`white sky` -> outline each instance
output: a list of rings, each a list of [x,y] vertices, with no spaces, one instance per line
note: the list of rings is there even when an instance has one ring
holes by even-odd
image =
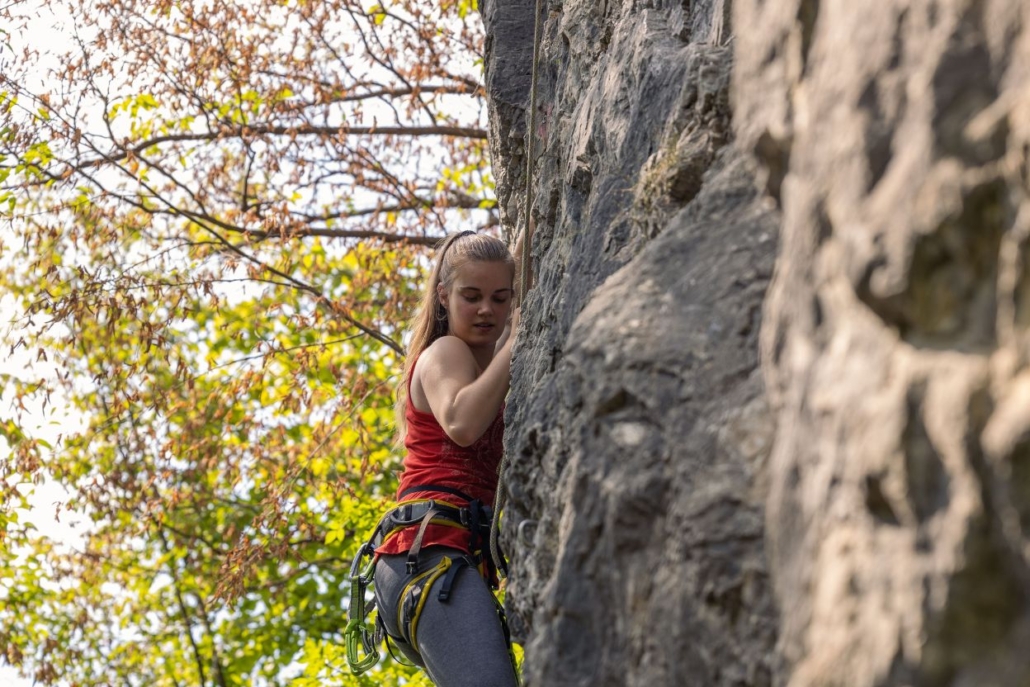
[[[31,499],[32,511],[20,514],[23,520],[31,521],[41,535],[74,546],[80,541],[79,530],[75,527],[76,519],[69,513],[63,512],[60,521],[55,520],[56,504],[65,500],[65,492],[52,482],[34,486]],[[81,420],[64,405],[61,398],[54,395],[45,411],[37,404],[31,411],[27,428],[33,435],[55,445],[60,434],[69,434],[81,427]],[[0,353],[0,371],[14,375],[22,375],[32,365],[31,353],[22,348],[11,355],[5,346]],[[19,314],[12,297],[5,294],[0,299],[0,331],[6,331],[12,322]],[[16,671],[11,667],[0,664],[0,684],[4,687],[29,687],[33,682],[18,677]],[[0,417],[9,416],[13,411],[9,393],[0,398]],[[0,438],[0,455],[7,456],[9,449],[4,440]],[[0,227],[0,242],[5,230]]]
[[[68,512],[62,513],[60,522],[55,519],[56,505],[65,499],[65,492],[53,483],[43,483],[32,488],[32,511],[20,514],[23,520],[32,521],[41,535],[75,546],[80,540],[74,518]],[[55,446],[59,435],[72,433],[81,427],[82,419],[70,411],[59,396],[54,395],[45,411],[37,404],[31,411],[26,425],[29,432]],[[48,47],[57,48],[62,45],[56,28],[59,23],[51,13],[45,12],[31,25],[29,30],[10,37],[16,51],[21,43],[45,47],[40,51],[39,76],[43,80],[48,61],[52,66],[56,62]],[[0,351],[0,372],[21,377],[36,379],[45,374],[45,370],[33,367],[33,353],[23,347],[11,355],[9,346],[1,346]],[[0,339],[15,328],[22,315],[13,297],[7,294],[0,294]],[[4,687],[31,687],[33,681],[18,677],[16,670],[0,661],[0,684]],[[8,228],[0,223],[0,260],[11,260],[11,239]],[[10,417],[13,413],[11,394],[3,394],[0,398],[0,417]],[[4,440],[0,438],[0,455],[5,461],[9,454],[9,448]],[[28,0],[27,6],[35,5],[35,0]]]

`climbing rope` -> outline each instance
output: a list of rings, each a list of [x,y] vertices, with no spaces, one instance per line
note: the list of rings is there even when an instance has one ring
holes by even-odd
[[[542,40],[542,23],[540,17],[543,8],[544,0],[536,0],[534,23],[534,43],[527,133],[526,156],[527,160],[526,177],[525,233],[521,250],[521,265],[519,303],[520,307],[524,304],[529,286],[531,272],[530,254],[533,226],[532,214],[533,202],[533,182],[535,139],[534,135],[538,79],[539,56]],[[500,513],[507,494],[504,479],[509,457],[505,452],[498,470],[498,480],[490,533],[490,556],[498,573],[507,576],[507,570],[499,548]]]
[[[540,16],[544,0],[537,0],[534,27],[534,46],[531,78],[530,105],[527,124],[526,179],[526,234],[523,238],[521,254],[521,267],[519,305],[523,306],[529,287],[531,271],[530,251],[533,228],[532,212],[534,191],[533,182],[535,155],[535,126],[539,55],[542,41],[542,24]]]

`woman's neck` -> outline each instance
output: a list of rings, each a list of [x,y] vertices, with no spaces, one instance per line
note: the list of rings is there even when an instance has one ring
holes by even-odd
[[[477,374],[481,374],[487,368],[493,357],[494,353],[493,349],[478,348],[470,347],[470,349],[476,362],[477,368]]]

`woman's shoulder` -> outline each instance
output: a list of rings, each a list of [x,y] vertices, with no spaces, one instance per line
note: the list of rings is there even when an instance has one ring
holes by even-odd
[[[463,384],[475,379],[477,370],[474,356],[465,342],[455,336],[445,336],[435,341],[418,356],[411,371],[409,391],[414,408],[422,412],[430,412],[430,403],[425,391],[428,385],[436,389],[449,380],[455,380]]]
[[[422,352],[417,362],[421,362],[424,360],[435,360],[451,358],[456,356],[461,358],[472,357],[472,352],[466,342],[456,336],[451,335],[447,335],[439,338],[434,341]]]
[[[448,335],[441,337],[430,344],[419,356],[413,368],[413,374],[422,375],[425,370],[434,369],[438,372],[445,371],[451,371],[469,366],[475,369],[475,359],[468,345],[460,338]]]

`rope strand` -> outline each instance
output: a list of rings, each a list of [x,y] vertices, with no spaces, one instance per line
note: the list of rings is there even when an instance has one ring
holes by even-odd
[[[534,23],[534,42],[527,136],[526,155],[527,159],[526,178],[525,233],[522,244],[519,306],[523,306],[528,291],[531,273],[530,254],[533,226],[532,214],[533,204],[533,183],[535,139],[534,133],[538,82],[538,72],[539,56],[542,40],[542,23],[540,17],[543,7],[543,0],[536,0]],[[504,479],[509,457],[505,452],[498,470],[498,483],[492,517],[490,536],[490,554],[498,574],[507,577],[507,571],[499,547],[500,513],[507,495]]]

